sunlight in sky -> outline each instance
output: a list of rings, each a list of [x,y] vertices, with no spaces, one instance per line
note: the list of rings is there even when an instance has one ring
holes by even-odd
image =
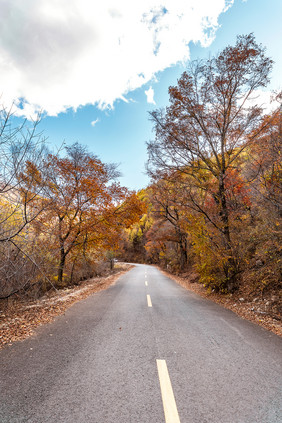
[[[145,90],[145,93],[147,97],[147,102],[155,105],[156,104],[154,100],[154,91],[150,85],[150,88],[147,90]]]
[[[150,81],[157,72],[189,58],[189,50],[186,45],[191,41],[198,41],[204,46],[209,45],[213,39],[218,17],[230,3],[223,0],[169,0],[145,0],[141,2],[108,0],[101,2],[90,0],[28,0],[24,2],[17,0],[12,2],[1,0],[0,5],[1,9],[0,22],[1,44],[0,51],[2,58],[0,65],[1,75],[4,87],[3,97],[8,99],[25,98],[17,114],[29,115],[32,110],[42,109],[52,116],[71,108],[76,109],[87,104],[97,104],[101,110],[112,106],[116,100],[124,98],[128,93]]]
[[[99,156],[102,161],[120,163],[121,183],[133,189],[140,189],[150,182],[144,172],[144,163],[146,159],[146,141],[153,138],[148,111],[168,104],[168,86],[176,84],[188,60],[216,53],[227,45],[235,43],[236,35],[253,32],[258,42],[266,46],[268,55],[276,61],[273,73],[272,88],[279,89],[282,57],[279,43],[282,37],[280,19],[282,12],[282,2],[278,0],[225,0],[145,0],[141,2],[106,0],[102,2],[89,0],[0,0],[0,88],[2,104],[9,105],[14,101],[17,107],[16,114],[20,116],[33,117],[38,110],[46,113],[41,125],[51,145],[71,144],[77,141],[88,146],[90,151]]]

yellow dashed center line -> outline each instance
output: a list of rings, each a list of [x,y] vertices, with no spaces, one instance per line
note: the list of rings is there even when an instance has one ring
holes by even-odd
[[[165,423],[180,423],[180,421],[173,392],[169,375],[166,363],[166,361],[164,360],[157,359],[157,365],[160,384],[162,398],[165,418]]]
[[[148,282],[146,280],[145,282],[145,286],[148,286]]]
[[[147,299],[148,307],[152,307],[152,305],[151,298],[149,294],[147,294]]]

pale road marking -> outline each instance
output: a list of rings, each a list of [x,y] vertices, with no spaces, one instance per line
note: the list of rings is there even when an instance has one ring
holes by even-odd
[[[148,286],[148,282],[146,280],[145,282],[145,286]]]
[[[235,327],[227,322],[225,319],[221,318],[219,319],[222,321],[238,335],[245,343],[251,346],[252,346],[252,343],[248,342],[248,341],[243,335],[240,331],[240,330]]]
[[[148,307],[152,307],[152,305],[151,298],[149,294],[147,294],[147,299]]]
[[[168,371],[165,359],[163,360],[157,359],[157,365],[160,384],[162,398],[165,418],[165,423],[180,423],[180,421],[173,392]]]

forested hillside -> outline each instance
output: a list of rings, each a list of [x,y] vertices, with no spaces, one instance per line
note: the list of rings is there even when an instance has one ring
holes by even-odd
[[[281,94],[273,95],[274,103],[265,104],[260,94],[269,82],[272,62],[266,55],[264,48],[257,44],[253,36],[238,36],[236,45],[227,47],[216,56],[204,61],[193,62],[174,87],[169,87],[170,105],[164,110],[156,110],[150,114],[155,130],[155,139],[147,144],[149,157],[147,167],[153,183],[138,195],[147,206],[147,213],[125,234],[123,254],[127,259],[157,264],[174,273],[193,271],[198,275],[198,280],[208,288],[223,293],[231,293],[243,288],[250,295],[277,293],[281,290],[281,222],[282,214],[281,181],[281,147],[282,123]]]
[[[269,83],[272,64],[263,47],[257,44],[252,34],[238,37],[235,45],[227,47],[216,56],[204,61],[193,61],[174,86],[169,88],[170,102],[167,108],[153,111],[151,117],[155,132],[155,139],[147,143],[148,153],[147,171],[151,178],[151,185],[135,194],[118,183],[119,172],[116,164],[106,164],[80,144],[75,144],[55,153],[48,150],[44,136],[40,131],[40,116],[36,121],[17,124],[11,110],[1,109],[0,238],[1,267],[0,272],[0,298],[5,299],[15,294],[38,296],[49,290],[69,286],[100,273],[107,262],[109,267],[115,256],[130,262],[143,262],[157,264],[174,273],[193,272],[198,280],[211,290],[222,293],[230,293],[243,289],[250,295],[273,293],[276,303],[281,284],[281,146],[282,124],[281,93],[273,94],[273,103],[265,104],[262,93]]]
[[[105,265],[113,260],[113,252],[118,246],[123,229],[131,225],[140,218],[144,209],[136,194],[121,186],[117,181],[119,174],[116,164],[104,164],[84,147],[77,143],[56,154],[47,150],[45,138],[39,130],[40,116],[37,121],[31,122],[26,121],[18,126],[11,110],[1,109],[0,116],[0,154],[1,158],[0,185],[0,254],[1,258],[0,277],[0,299],[5,299],[15,294],[37,297],[49,290],[70,286],[84,279],[89,278],[102,272]]]

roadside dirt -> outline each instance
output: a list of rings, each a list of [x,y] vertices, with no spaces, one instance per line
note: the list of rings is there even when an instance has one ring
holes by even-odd
[[[39,326],[53,321],[56,316],[61,315],[70,307],[75,303],[86,298],[90,295],[105,289],[114,284],[118,278],[132,268],[132,265],[120,263],[116,268],[113,274],[102,277],[98,277],[82,282],[79,286],[69,289],[61,290],[55,293],[49,294],[36,301],[26,301],[19,299],[8,305],[2,301],[0,304],[0,349],[7,345],[12,345],[13,342],[25,339],[34,334],[34,330]],[[190,290],[203,297],[220,304],[226,308],[230,309],[243,318],[251,321],[282,337],[282,324],[281,315],[277,311],[274,316],[269,307],[269,300],[262,298],[255,298],[251,300],[243,297],[241,293],[230,295],[223,295],[212,292],[208,293],[203,285],[196,282],[196,275],[192,273],[186,274],[182,276],[177,276],[160,269],[162,273],[171,278],[186,289]]]
[[[240,292],[235,294],[225,295],[213,292],[208,292],[204,286],[196,282],[197,278],[197,274],[189,273],[182,276],[177,276],[163,270],[158,269],[164,274],[174,280],[183,287],[194,292],[199,295],[220,304],[224,307],[231,310],[241,317],[259,325],[270,331],[271,331],[277,335],[282,336],[282,317],[279,308],[281,309],[281,302],[279,303],[279,299],[275,297],[271,299],[258,297],[253,298],[249,298]]]
[[[117,265],[113,273],[104,277],[96,277],[87,281],[83,281],[80,285],[70,289],[66,289],[51,293],[35,301],[30,301],[18,299],[13,301],[13,303],[8,305],[2,301],[0,304],[0,349],[6,345],[10,345],[16,341],[23,340],[34,334],[34,330],[39,326],[53,321],[55,317],[64,313],[66,309],[70,307],[76,302],[86,298],[90,295],[105,289],[114,284],[118,278],[134,266],[122,263]]]

